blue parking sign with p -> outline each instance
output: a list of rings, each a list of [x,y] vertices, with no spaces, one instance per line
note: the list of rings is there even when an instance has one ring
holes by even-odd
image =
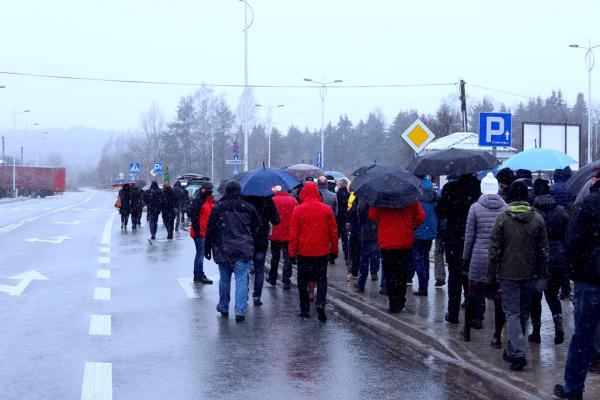
[[[140,172],[140,163],[138,162],[130,162],[130,166],[129,171],[130,169],[130,174],[139,174]]]
[[[497,147],[510,147],[512,143],[512,117],[510,113],[498,113],[482,112],[480,113],[479,146]]]
[[[162,174],[163,172],[163,164],[160,162],[156,162],[154,165],[154,172],[158,174]]]

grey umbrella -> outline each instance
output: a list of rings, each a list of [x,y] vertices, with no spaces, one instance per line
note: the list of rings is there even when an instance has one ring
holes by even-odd
[[[584,186],[591,178],[596,170],[600,170],[600,160],[589,163],[580,169],[567,181],[566,186],[567,190],[573,194],[579,193]]]
[[[499,164],[498,160],[488,152],[476,150],[470,150],[450,148],[450,149],[430,153],[417,157],[407,168],[407,170],[418,176],[423,176],[427,175],[438,176],[446,175],[448,176],[475,173],[480,171],[492,169]]]

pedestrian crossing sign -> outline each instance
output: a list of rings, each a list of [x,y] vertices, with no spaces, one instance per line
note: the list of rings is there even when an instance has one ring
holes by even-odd
[[[418,118],[409,128],[405,130],[401,136],[406,142],[416,153],[420,153],[435,137],[434,133]]]
[[[130,167],[129,169],[131,174],[139,174],[140,172],[140,163],[138,162],[130,162]]]

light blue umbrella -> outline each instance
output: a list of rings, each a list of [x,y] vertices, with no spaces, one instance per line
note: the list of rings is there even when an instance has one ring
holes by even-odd
[[[566,154],[556,150],[541,148],[532,148],[516,154],[504,162],[501,166],[503,168],[507,167],[513,170],[524,169],[532,171],[551,170],[560,169],[573,164],[577,164],[576,160]]]

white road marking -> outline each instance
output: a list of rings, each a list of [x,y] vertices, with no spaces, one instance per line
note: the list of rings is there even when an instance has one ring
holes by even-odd
[[[13,296],[20,296],[33,280],[48,280],[47,277],[34,270],[17,275],[9,277],[8,279],[16,280],[20,280],[21,282],[14,286],[6,285],[0,285],[0,291],[8,293],[8,295]]]
[[[112,332],[111,325],[111,315],[97,315],[93,314],[95,315],[91,315],[89,329],[89,335],[110,336]]]
[[[111,300],[111,288],[98,287],[94,289],[94,294],[93,299],[96,300],[101,300],[106,301]]]
[[[46,207],[44,208],[41,209],[45,211],[53,210],[53,207]]]
[[[52,238],[54,239],[44,239],[34,238],[24,239],[27,241],[31,243],[37,242],[42,243],[57,244],[61,244],[66,240],[71,240],[74,238],[67,236],[56,236]]]
[[[103,211],[103,209],[97,208],[91,208],[86,211],[89,211],[95,212],[99,211]]]
[[[99,251],[103,253],[110,253],[111,251],[110,247],[100,247]]]
[[[102,245],[109,246],[111,241],[112,227],[116,213],[117,212],[112,212],[111,215],[105,224],[101,243]]]
[[[113,395],[112,380],[112,363],[86,362],[85,364],[81,400],[112,400]]]
[[[177,279],[179,283],[189,298],[199,298],[199,296],[195,291],[192,286],[193,284],[193,278],[189,277],[185,277],[187,278],[179,278]]]
[[[54,224],[65,225],[78,225],[82,223],[84,221],[76,220],[74,221],[55,221]]]
[[[111,277],[111,270],[107,269],[98,269],[97,272],[97,278],[104,279],[110,279]]]
[[[0,228],[0,232],[7,232],[12,230],[22,225],[23,224],[11,224],[2,228]]]
[[[111,257],[104,256],[100,256],[99,258],[98,256],[98,263],[103,264],[110,264],[111,262]]]

